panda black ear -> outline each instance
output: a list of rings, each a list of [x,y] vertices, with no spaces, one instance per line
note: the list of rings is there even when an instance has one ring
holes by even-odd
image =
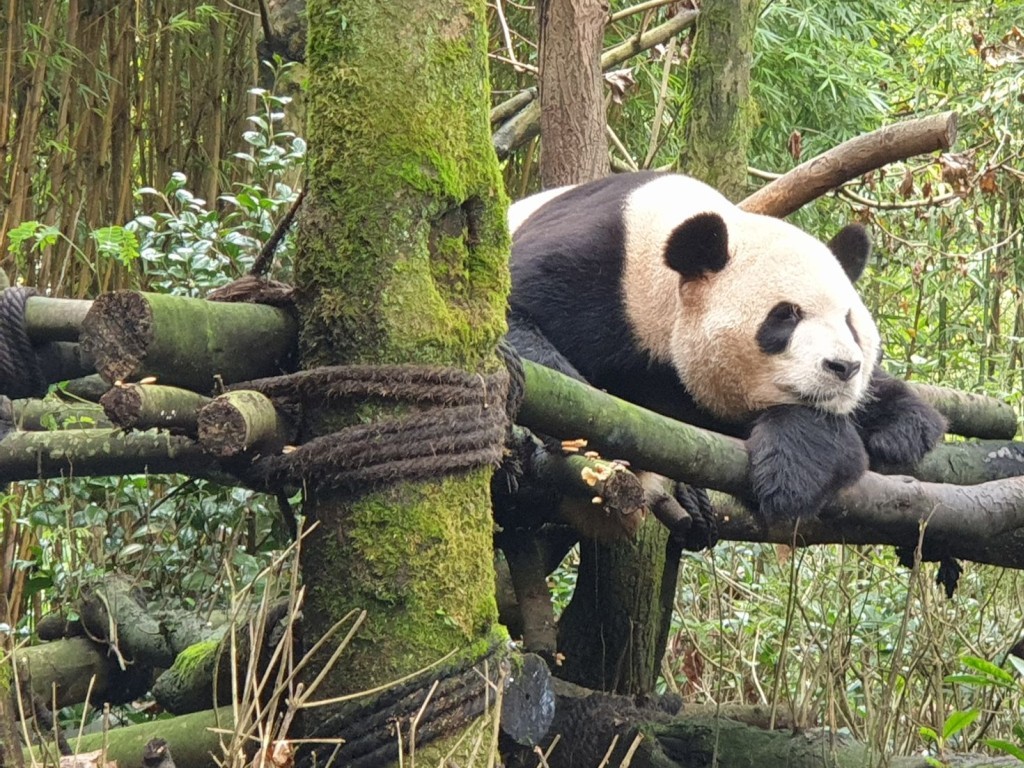
[[[711,272],[717,272],[723,269],[728,261],[728,234],[725,222],[718,214],[707,212],[691,217],[674,229],[668,238],[665,248],[665,263],[672,269],[677,272],[685,279],[697,279]]]
[[[865,268],[871,252],[871,242],[866,228],[859,224],[852,224],[843,228],[829,241],[828,246],[838,260],[844,271],[852,282],[856,282],[862,274]]]

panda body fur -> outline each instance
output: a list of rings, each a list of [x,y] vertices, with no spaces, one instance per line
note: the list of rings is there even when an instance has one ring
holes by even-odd
[[[545,192],[514,204],[508,217],[513,234],[509,340],[523,356],[675,418],[750,439],[752,485],[764,519],[814,513],[835,491],[857,479],[871,459],[874,464],[913,464],[942,436],[944,421],[904,385],[876,368],[879,345],[877,328],[852,285],[866,264],[870,245],[862,227],[847,227],[828,246],[783,221],[741,211],[712,188],[683,175],[639,172]]]

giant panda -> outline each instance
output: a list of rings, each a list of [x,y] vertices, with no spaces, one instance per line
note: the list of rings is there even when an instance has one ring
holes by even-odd
[[[878,368],[880,340],[876,324],[853,287],[868,261],[871,242],[860,225],[845,227],[827,245],[784,221],[743,211],[709,186],[682,174],[633,172],[540,193],[512,205],[509,216],[512,241],[508,339],[520,355],[663,414],[747,439],[754,507],[765,524],[815,514],[836,491],[854,482],[870,466],[915,464],[946,431],[942,417],[904,384]]]

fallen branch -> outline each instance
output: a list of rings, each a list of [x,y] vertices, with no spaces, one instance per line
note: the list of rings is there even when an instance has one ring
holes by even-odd
[[[198,444],[188,438],[151,431],[126,433],[116,428],[46,432],[12,432],[0,440],[0,482],[49,478],[157,473],[182,473],[234,484],[239,484],[223,472],[214,458],[206,454]]]
[[[900,122],[851,139],[798,166],[743,200],[738,206],[747,211],[777,217],[784,217],[827,192],[856,177],[890,163],[937,150],[948,150],[954,143],[957,132],[957,118],[954,112],[945,112],[937,115]]]

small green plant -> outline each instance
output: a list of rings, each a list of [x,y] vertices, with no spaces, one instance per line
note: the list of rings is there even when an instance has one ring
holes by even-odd
[[[980,657],[967,655],[960,660],[973,672],[945,676],[945,682],[970,686],[977,693],[990,693],[998,703],[1009,697],[1018,697],[1024,693],[1024,660],[1009,654],[1007,659],[1016,671],[1016,675],[996,664]],[[1017,742],[996,738],[981,739],[981,743],[994,750],[1024,761],[1024,721],[1018,720],[1011,728]],[[948,718],[943,728],[942,741],[970,726],[981,712],[978,708],[956,711]],[[941,742],[932,729],[922,728],[920,733],[928,740],[935,741],[941,748]]]
[[[273,89],[254,88],[249,91],[259,99],[261,111],[247,118],[253,127],[242,136],[250,150],[234,153],[233,158],[245,167],[241,175],[249,180],[237,183],[230,194],[221,195],[215,208],[188,189],[188,180],[184,173],[175,172],[161,190],[147,185],[136,192],[139,197],[156,200],[156,211],[136,216],[125,228],[139,237],[139,251],[150,286],[162,292],[198,297],[239,276],[250,266],[286,208],[296,199],[299,191],[285,180],[299,175],[305,157],[306,145],[303,139],[282,127],[290,97],[273,93]],[[286,237],[276,252],[278,260],[286,271],[290,264],[291,242]],[[287,72],[289,65],[270,65],[276,82]]]

